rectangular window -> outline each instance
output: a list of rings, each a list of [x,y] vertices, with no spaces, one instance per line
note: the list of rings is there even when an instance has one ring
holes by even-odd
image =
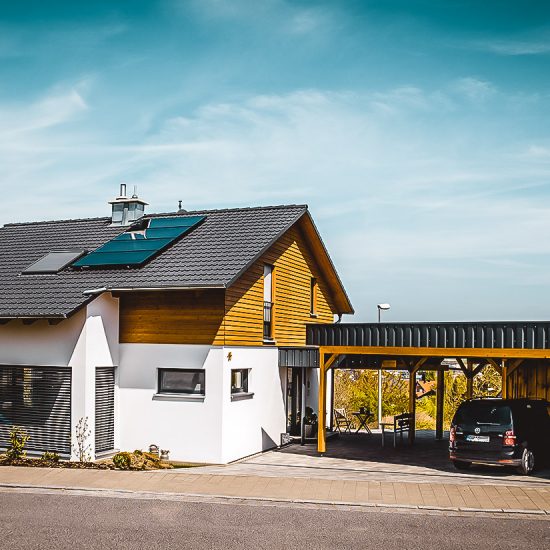
[[[273,266],[265,263],[264,268],[264,305],[263,328],[263,336],[264,340],[271,340],[273,336]]]
[[[158,393],[178,394],[189,395],[194,395],[205,396],[205,371],[201,369],[158,369]]]
[[[240,369],[236,370],[231,370],[231,394],[248,393],[248,377],[249,369]]]
[[[311,278],[310,289],[310,311],[311,315],[316,315],[317,313],[317,282],[316,278]]]

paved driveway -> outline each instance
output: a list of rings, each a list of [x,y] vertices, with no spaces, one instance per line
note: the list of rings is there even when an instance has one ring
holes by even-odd
[[[251,475],[273,477],[313,478],[391,482],[462,483],[495,484],[550,487],[550,469],[546,468],[528,477],[519,475],[512,469],[477,466],[466,472],[456,470],[448,458],[448,440],[436,441],[433,436],[433,432],[418,432],[416,443],[412,447],[405,445],[396,449],[391,446],[381,447],[381,436],[375,432],[371,435],[361,434],[342,435],[327,440],[327,451],[324,456],[319,456],[314,444],[304,445],[294,444],[284,448],[268,452],[225,466],[211,466],[188,470],[187,473],[205,473],[235,475]]]

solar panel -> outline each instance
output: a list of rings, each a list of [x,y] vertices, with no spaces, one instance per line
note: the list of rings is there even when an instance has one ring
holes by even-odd
[[[86,252],[83,250],[72,250],[68,251],[60,251],[50,252],[22,271],[25,274],[39,274],[56,273],[73,262],[76,259],[83,255]]]
[[[73,263],[71,267],[92,267],[140,265],[161,252],[204,220],[206,216],[191,216],[187,217],[155,218],[144,220],[87,255]]]

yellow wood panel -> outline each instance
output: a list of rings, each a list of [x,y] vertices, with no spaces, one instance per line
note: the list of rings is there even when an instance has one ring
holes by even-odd
[[[273,337],[278,346],[305,346],[306,330],[306,323],[314,322],[327,323],[332,322],[336,309],[326,281],[298,224],[296,224],[279,239],[226,293],[225,341],[227,345],[263,345],[263,274],[264,264],[274,265],[273,278]],[[317,280],[316,318],[310,315],[310,286],[312,277]]]
[[[120,295],[120,343],[202,344],[223,345],[224,295],[224,290],[187,290],[189,291],[149,292],[142,292]]]
[[[550,401],[550,362],[541,360],[529,360],[524,362],[521,366],[514,370],[512,374],[508,377],[507,383],[508,397],[513,398],[531,397],[532,398],[542,398]]]
[[[329,353],[365,355],[377,355],[393,357],[400,356],[427,357],[460,358],[523,358],[527,359],[531,358],[550,359],[550,350],[546,349],[493,348],[446,348],[424,347],[401,347],[379,346],[324,346],[319,348],[321,353]]]

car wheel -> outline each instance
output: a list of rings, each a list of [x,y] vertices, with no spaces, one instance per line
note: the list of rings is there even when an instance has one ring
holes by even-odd
[[[465,470],[470,468],[471,464],[471,462],[460,461],[454,460],[453,463],[455,467],[456,468],[460,470]]]
[[[535,467],[535,456],[533,452],[529,449],[525,448],[522,455],[521,459],[521,463],[517,470],[519,474],[526,475],[530,475],[533,471]]]

